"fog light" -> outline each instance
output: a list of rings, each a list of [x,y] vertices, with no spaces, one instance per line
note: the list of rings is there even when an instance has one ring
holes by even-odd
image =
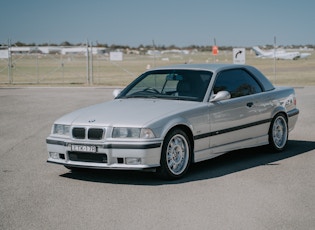
[[[141,158],[126,158],[125,160],[126,164],[131,165],[137,165],[141,164]]]
[[[54,159],[59,159],[59,153],[53,152],[49,152],[50,157]]]

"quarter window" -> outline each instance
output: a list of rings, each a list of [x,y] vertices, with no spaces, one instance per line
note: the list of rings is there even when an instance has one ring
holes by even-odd
[[[214,94],[218,93],[220,91],[227,91],[231,94],[231,98],[235,98],[262,92],[262,89],[256,80],[246,71],[242,69],[233,69],[235,70],[231,70],[223,71],[219,73],[214,86],[213,90]]]

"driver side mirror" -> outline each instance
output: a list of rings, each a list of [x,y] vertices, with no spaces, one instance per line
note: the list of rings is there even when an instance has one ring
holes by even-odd
[[[220,91],[215,95],[214,96],[214,97],[210,99],[210,102],[216,102],[229,99],[231,98],[231,94],[227,91]]]

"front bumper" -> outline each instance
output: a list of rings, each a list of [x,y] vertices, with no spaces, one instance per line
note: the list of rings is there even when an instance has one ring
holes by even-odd
[[[84,141],[80,142],[69,139],[70,140],[65,140],[57,138],[52,138],[48,137],[46,140],[48,153],[48,158],[47,162],[63,165],[67,167],[90,168],[106,169],[135,170],[141,170],[153,168],[160,166],[160,160],[162,141],[127,142],[114,142],[110,143],[88,142]],[[81,147],[74,150],[73,146],[78,146]]]

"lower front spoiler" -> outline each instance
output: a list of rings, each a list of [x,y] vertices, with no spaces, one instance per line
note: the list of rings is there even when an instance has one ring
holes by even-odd
[[[46,163],[50,163],[62,165],[69,169],[78,168],[93,169],[97,169],[116,170],[129,170],[142,171],[146,171],[155,172],[156,168],[160,166],[159,164],[153,165],[129,165],[116,163],[112,164],[91,163],[81,162],[67,162],[67,163],[52,159],[49,158]]]

